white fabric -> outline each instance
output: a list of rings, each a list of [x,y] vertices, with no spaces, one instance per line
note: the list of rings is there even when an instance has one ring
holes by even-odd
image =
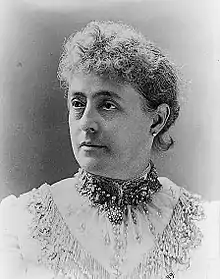
[[[2,201],[0,208],[0,279],[62,279],[88,278],[81,275],[75,275],[63,276],[62,273],[56,274],[42,264],[38,262],[38,256],[42,251],[42,247],[39,242],[33,239],[30,234],[30,225],[33,221],[31,216],[27,209],[27,203],[32,192],[21,195],[18,199],[14,196],[9,196]],[[60,215],[60,225],[62,222],[83,247],[106,271],[111,273],[111,269],[109,263],[113,254],[113,249],[112,244],[107,246],[102,242],[106,232],[110,232],[109,224],[104,217],[98,216],[95,209],[91,209],[83,198],[81,199],[76,195],[74,178],[70,178],[59,182],[51,186],[47,185],[40,186],[48,190],[57,208]],[[204,236],[201,246],[193,251],[191,263],[191,267],[186,271],[182,271],[173,274],[175,279],[215,279],[220,278],[220,202],[205,202],[204,207],[207,218],[203,221],[198,222]],[[163,213],[160,219],[156,214],[156,210],[152,209],[152,222],[157,232],[162,232],[172,217],[172,213],[179,197],[181,188],[177,186],[168,179],[164,178],[159,178],[164,188],[154,197],[154,203]],[[143,216],[139,215],[139,227],[142,238],[141,244],[133,240],[136,234],[136,230],[134,226],[130,225],[128,240],[128,248],[123,269],[125,272],[132,271],[141,260],[143,253],[151,250],[154,244],[149,232],[147,221]],[[110,240],[113,244],[113,237],[110,233]],[[172,274],[171,276],[163,278],[172,278]]]

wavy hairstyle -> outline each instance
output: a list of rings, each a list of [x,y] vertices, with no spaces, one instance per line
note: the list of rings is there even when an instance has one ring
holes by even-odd
[[[73,34],[63,43],[63,52],[60,58],[57,76],[61,83],[61,87],[68,90],[73,74],[77,72],[94,73],[101,77],[109,79],[121,84],[130,84],[144,99],[144,110],[152,112],[156,110],[158,106],[164,103],[168,104],[170,108],[170,114],[164,127],[155,137],[153,143],[153,149],[159,151],[166,151],[175,143],[171,136],[167,139],[163,136],[174,123],[179,115],[180,106],[178,101],[179,85],[178,87],[179,80],[175,66],[162,52],[159,48],[149,41],[140,33],[130,26],[119,22],[106,21],[102,22],[98,21],[92,21],[83,29],[75,34]]]

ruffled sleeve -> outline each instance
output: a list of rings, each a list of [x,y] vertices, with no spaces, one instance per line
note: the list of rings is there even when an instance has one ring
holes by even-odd
[[[26,198],[21,197],[26,195],[26,197],[30,194],[28,193],[18,198],[13,195],[11,195],[2,200],[0,207],[0,278],[5,279],[57,279],[60,277],[54,277],[53,273],[42,266],[39,265],[31,259],[26,257],[22,245],[22,238],[26,238],[25,232],[28,228],[28,216],[25,210],[25,204]],[[33,256],[36,251],[32,251]]]

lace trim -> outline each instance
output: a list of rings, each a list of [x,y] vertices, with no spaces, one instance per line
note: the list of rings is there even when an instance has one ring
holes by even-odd
[[[60,274],[79,279],[92,278],[110,278],[109,274],[90,254],[86,252],[77,240],[72,235],[67,225],[63,219],[56,206],[50,193],[49,186],[45,184],[33,192],[27,206],[28,210],[33,216],[33,218],[29,228],[30,233],[33,239],[39,241],[41,248],[41,253],[38,257],[38,263],[41,264],[54,271],[56,275]]]
[[[194,250],[201,245],[203,235],[199,227],[195,223],[196,221],[200,221],[205,218],[204,209],[201,199],[199,195],[192,194],[182,188],[179,200],[174,209],[172,217],[162,234],[156,236],[155,246],[149,254],[144,256],[144,259],[134,271],[130,279],[139,278],[137,277],[145,275],[151,278],[156,275],[160,278],[165,278],[166,275],[172,272],[176,275],[178,271],[188,269],[191,264],[191,255]]]
[[[38,262],[44,265],[55,272],[55,274],[63,274],[78,279],[93,278],[99,278],[108,279],[112,278],[109,272],[96,260],[88,253],[83,248],[77,240],[71,233],[67,225],[63,219],[51,195],[48,185],[43,185],[40,189],[33,191],[28,206],[28,211],[34,216],[29,228],[31,236],[41,244],[41,254],[38,258]],[[203,237],[200,229],[196,226],[195,222],[204,219],[204,212],[200,197],[182,189],[182,193],[177,204],[174,209],[172,218],[164,230],[162,234],[155,236],[155,245],[151,252],[143,256],[143,261],[136,267],[132,273],[119,277],[124,279],[149,278],[164,277],[171,272],[189,268],[190,262],[191,252],[200,245]]]

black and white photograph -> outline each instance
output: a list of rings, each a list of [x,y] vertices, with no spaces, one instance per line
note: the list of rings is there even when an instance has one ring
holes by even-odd
[[[0,173],[0,279],[220,279],[220,183],[219,179],[220,161],[220,19],[220,2],[215,0],[31,0],[0,0]]]

